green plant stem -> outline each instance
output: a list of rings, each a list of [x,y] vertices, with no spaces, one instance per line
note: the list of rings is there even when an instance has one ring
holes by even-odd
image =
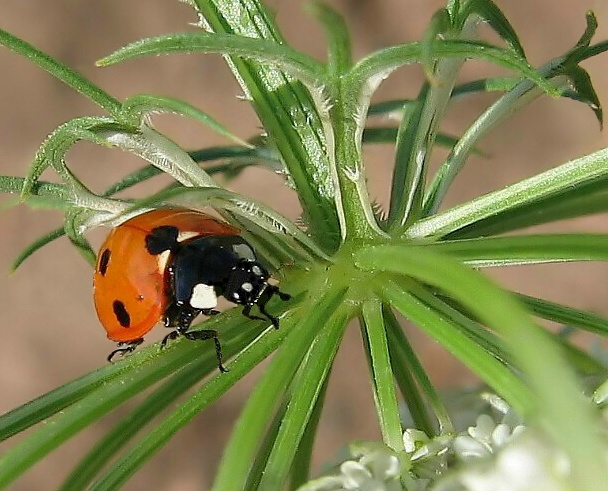
[[[340,201],[343,211],[343,216],[339,216],[344,220],[342,228],[343,239],[371,239],[383,234],[378,225],[371,206],[371,201],[368,194],[362,160],[361,143],[363,129],[359,124],[355,116],[360,109],[354,103],[352,90],[338,82],[339,92],[336,96],[336,102],[331,110],[332,125],[335,133],[335,161],[337,169],[337,177],[340,190]]]

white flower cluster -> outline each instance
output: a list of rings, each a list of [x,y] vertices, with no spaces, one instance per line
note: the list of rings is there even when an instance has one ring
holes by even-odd
[[[514,429],[503,423],[497,424],[487,415],[480,415],[477,421],[477,425],[469,428],[467,434],[457,436],[453,441],[451,447],[457,463],[461,465],[438,481],[431,489],[437,491],[576,491],[570,486],[569,475],[569,463],[564,453],[551,444],[537,431],[517,425]]]
[[[351,454],[355,459],[343,462],[339,467],[339,474],[324,477],[311,481],[300,487],[297,491],[335,491],[348,490],[371,491],[400,491],[404,490],[400,480],[402,472],[401,463],[397,455],[388,448],[381,444],[352,445]]]
[[[337,474],[316,479],[299,488],[299,491],[340,491],[344,490],[371,491],[577,491],[570,480],[570,466],[566,455],[549,442],[539,431],[519,425],[511,425],[504,422],[512,414],[508,413],[498,425],[489,415],[478,416],[475,426],[468,427],[467,431],[455,436],[442,436],[431,439],[423,432],[413,429],[406,430],[403,436],[405,453],[400,455],[380,444],[361,445],[351,450],[352,459],[342,463]]]

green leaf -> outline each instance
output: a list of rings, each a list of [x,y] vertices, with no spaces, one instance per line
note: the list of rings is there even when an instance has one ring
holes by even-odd
[[[192,105],[182,100],[170,97],[144,94],[139,94],[126,99],[123,104],[123,112],[136,121],[141,121],[142,117],[146,116],[152,113],[163,112],[168,112],[178,114],[189,117],[199,122],[208,127],[220,135],[227,138],[235,143],[249,148],[253,148],[253,146],[230,132],[226,127],[203,111]]]
[[[565,73],[569,78],[574,87],[573,91],[564,92],[564,96],[577,101],[584,103],[592,109],[601,127],[603,126],[603,112],[600,100],[594,87],[587,71],[580,66],[576,65],[568,69]]]
[[[312,416],[315,405],[327,381],[336,354],[349,319],[347,309],[338,307],[323,324],[317,335],[310,345],[294,379],[290,385],[287,406],[269,455],[267,465],[263,471],[259,485],[256,489],[282,489],[289,476],[289,472],[296,463],[294,459],[306,427]]]
[[[452,256],[475,267],[537,263],[573,261],[608,261],[608,235],[602,234],[544,234],[542,235],[525,235],[493,237],[484,237],[476,239],[449,240],[427,245],[427,247]]]
[[[403,400],[409,414],[403,416],[403,424],[405,428],[413,427],[422,431],[428,435],[433,435],[437,434],[437,426],[429,412],[426,400],[422,390],[416,382],[407,354],[400,348],[409,344],[396,320],[392,322],[387,320],[388,329],[387,333],[389,344],[390,354],[393,372]],[[402,338],[396,339],[395,337],[396,333],[401,333]],[[391,311],[390,307],[387,306],[386,310]],[[406,342],[402,342],[404,338]]]
[[[603,336],[608,338],[608,319],[600,315],[589,312],[542,299],[521,294],[517,294],[517,298],[534,314],[539,317],[565,325],[570,326]]]
[[[474,224],[510,211],[516,207],[526,206],[545,198],[556,197],[561,193],[567,193],[580,186],[597,181],[608,177],[608,150],[603,149],[514,184],[472,200],[468,202],[414,223],[410,228],[406,230],[404,235],[411,238],[432,237],[441,237]]]
[[[581,37],[576,43],[576,47],[584,48],[588,47],[592,39],[596,32],[598,25],[597,20],[593,11],[586,11],[586,27],[585,31]]]
[[[425,195],[423,207],[423,214],[427,216],[436,212],[453,181],[464,166],[474,147],[484,136],[506,118],[535,98],[543,94],[539,89],[534,92],[535,87],[530,81],[525,80],[517,85],[507,94],[503,96],[480,115],[464,133],[454,147],[445,161],[441,166],[431,183]]]
[[[328,42],[328,56],[327,71],[330,77],[338,77],[352,66],[352,57],[349,33],[344,18],[333,9],[324,3],[317,1],[307,4],[306,9],[319,21],[325,32]]]
[[[107,93],[74,70],[61,63],[52,57],[24,41],[3,30],[0,29],[0,43],[12,51],[24,57],[29,61],[35,64],[43,69],[53,76],[78,92],[82,94],[112,115],[117,115],[120,111],[120,102]]]
[[[389,447],[396,452],[404,451],[399,408],[395,387],[387,338],[385,321],[383,317],[382,305],[376,298],[363,303],[361,326],[369,361],[376,408],[378,414],[383,441]]]
[[[603,363],[582,349],[569,342],[568,340],[558,336],[558,341],[566,357],[571,365],[581,377],[596,378],[599,376],[605,376],[608,372],[608,368],[605,363]]]
[[[235,174],[245,167],[256,165],[254,158],[265,156],[264,149],[252,149],[241,147],[211,147],[206,149],[190,152],[192,158],[197,161],[204,161],[230,157],[250,157],[244,161],[233,160],[214,166],[205,166],[205,170],[210,176],[219,173],[226,173]],[[101,197],[108,197],[134,186],[162,173],[159,168],[149,165],[127,175],[101,193]],[[14,261],[11,267],[11,271],[15,271],[26,259],[38,250],[52,241],[65,235],[64,227],[53,230],[41,237],[25,248]],[[32,191],[33,194],[28,196],[27,201],[30,206],[41,206],[47,203],[49,208],[56,202],[51,198],[43,198],[38,195],[40,189],[50,186],[56,186],[58,190],[63,190],[65,186],[39,182]],[[11,178],[7,176],[0,176],[0,191],[20,194],[24,182],[24,178]],[[68,211],[71,207],[67,192],[63,191],[59,194],[65,201],[58,201],[54,207]],[[3,189],[3,182],[10,184]],[[41,203],[36,203],[39,198]]]
[[[497,358],[514,367],[513,357],[504,349],[504,344],[498,337],[478,324],[477,320],[472,318],[470,312],[439,293],[434,293],[423,296],[430,308],[434,308],[461,325],[465,332],[474,340]],[[583,351],[573,346],[562,336],[556,336],[555,339],[563,349],[566,357],[579,374],[586,375],[596,375],[604,371],[604,367],[599,362]],[[549,318],[538,314],[531,305],[526,302],[524,295],[517,295],[518,299],[535,314],[540,317]]]
[[[65,155],[76,142],[83,140],[106,146],[110,145],[100,134],[106,131],[125,131],[129,129],[111,118],[101,117],[84,117],[71,120],[57,128],[43,143],[40,147],[33,162],[30,166],[22,188],[21,195],[24,200],[30,195],[40,176],[48,167],[52,167],[55,172],[61,177],[69,193],[69,198],[73,206],[78,206],[92,210],[117,212],[125,208],[119,202],[99,197],[90,192],[72,173],[65,163]]]
[[[384,305],[383,312],[386,322],[390,356],[396,378],[400,384],[400,388],[416,427],[428,435],[439,434],[449,434],[454,432],[454,427],[447,411],[440,397],[411,345],[392,311],[388,306]],[[427,401],[437,420],[437,426],[430,420],[427,409]]]
[[[367,113],[368,117],[373,116],[391,116],[394,114],[399,116],[395,119],[401,120],[404,113],[409,111],[412,106],[417,103],[415,100],[407,99],[399,99],[395,100],[388,100],[376,103],[370,105]]]
[[[218,187],[217,183],[203,170],[197,165],[187,153],[173,141],[149,127],[142,125],[137,132],[109,131],[100,133],[108,143],[135,154],[163,171],[185,186]]]
[[[380,144],[382,143],[395,144],[398,134],[398,127],[366,127],[363,133],[363,138],[362,142],[365,144]],[[436,137],[435,142],[438,146],[451,149],[458,143],[458,138],[445,134],[437,134]],[[476,154],[481,154],[481,152],[477,150]]]
[[[283,398],[271,421],[267,424],[267,429],[263,438],[259,445],[255,458],[250,470],[247,482],[242,488],[246,491],[257,491],[260,487],[260,483],[270,454],[273,448],[273,445],[279,431],[287,406],[287,400],[290,398],[288,393]]]
[[[458,85],[455,86],[451,96],[454,98],[458,98],[473,94],[492,92],[505,92],[513,89],[516,85],[522,81],[520,77],[510,76],[505,77],[500,77],[480,79]]]
[[[97,444],[87,453],[80,463],[71,473],[59,489],[65,491],[80,489],[85,489],[109,461],[147,424],[165,410],[168,405],[174,404],[176,399],[201,379],[202,375],[209,372],[215,365],[215,360],[209,358],[196,360],[191,364],[179,370],[150,395],[133,411],[125,417],[101,438]]]
[[[35,252],[44,246],[56,239],[66,234],[63,228],[58,228],[41,237],[29,245],[17,256],[11,265],[10,271],[13,272],[28,258]]]
[[[569,188],[565,188],[556,193],[526,202],[520,206],[515,206],[493,216],[489,216],[481,220],[447,235],[446,238],[455,239],[492,235],[520,229],[544,223],[608,211],[608,180],[600,179],[596,181],[592,180]]]
[[[503,360],[498,359],[481,346],[466,333],[451,318],[447,318],[410,293],[400,288],[398,284],[389,280],[382,292],[384,298],[394,306],[402,315],[410,320],[436,340],[447,350],[459,359],[511,404],[515,410],[526,415],[530,414],[535,402],[531,391],[510,369]]]
[[[306,313],[289,332],[289,336],[271,362],[264,376],[254,389],[239,419],[226,449],[213,487],[213,491],[242,489],[248,478],[252,461],[268,420],[272,418],[273,410],[295,374],[317,333],[317,327],[322,324],[340,304],[344,295],[345,291],[329,291],[319,297],[319,301],[307,301],[301,306]]]
[[[97,254],[96,254],[89,242],[82,234],[82,225],[89,215],[86,211],[82,211],[77,208],[75,208],[66,213],[64,227],[65,234],[68,237],[72,244],[91,267],[95,267]]]
[[[97,61],[97,66],[107,66],[142,57],[180,52],[189,53],[195,52],[208,53],[217,53],[249,59],[253,59],[281,69],[300,80],[308,80],[312,83],[324,85],[326,74],[322,65],[307,55],[275,42],[232,34],[197,32],[195,33],[178,33],[145,39],[132,43]]]
[[[203,168],[207,174],[212,175],[219,173],[226,173],[233,174],[245,167],[255,165],[272,159],[265,147],[251,148],[228,146],[221,147],[209,147],[188,152],[189,157],[196,162],[205,162],[227,158],[232,160],[213,166],[207,166]],[[108,197],[130,188],[153,177],[160,175],[163,171],[159,168],[152,165],[148,165],[126,175],[119,181],[112,185],[103,192],[101,196]],[[268,165],[274,169],[274,165]]]
[[[540,88],[536,87],[528,80],[518,80],[515,84],[512,78],[498,80],[502,85],[495,87],[497,81],[476,81],[469,86],[457,87],[454,92],[456,96],[466,90],[478,90],[482,88],[494,90],[509,90],[508,94],[504,95],[482,114],[467,130],[440,169],[430,186],[425,199],[425,214],[434,213],[438,208],[450,185],[464,164],[474,145],[499,123],[543,94]],[[578,45],[565,55],[552,59],[538,70],[538,74],[548,79],[555,79],[555,84],[564,96],[584,103],[592,109],[601,126],[603,122],[603,113],[599,99],[587,72],[577,64],[581,61],[597,54],[608,48],[605,44],[597,49]],[[567,82],[562,82],[558,77],[567,77]]]
[[[417,217],[420,204],[421,193],[425,185],[427,158],[419,158],[422,147],[430,150],[427,131],[430,127],[421,122],[424,113],[424,107],[427,101],[429,87],[425,84],[415,103],[403,118],[398,131],[397,140],[395,162],[391,184],[390,206],[388,217],[388,223],[390,227],[398,226]]]
[[[465,58],[486,60],[502,67],[516,71],[521,76],[529,79],[549,94],[556,97],[561,94],[550,84],[540,76],[536,72],[531,66],[512,51],[498,48],[479,42],[460,40],[436,40],[433,46],[434,56],[438,58]],[[355,65],[347,77],[347,83],[363,87],[370,80],[377,77],[379,73],[389,73],[401,66],[419,61],[421,57],[422,47],[418,42],[385,48],[364,58]]]
[[[542,95],[542,91],[528,80],[523,80],[517,84],[479,116],[473,124],[468,128],[454,147],[446,160],[442,165],[431,183],[425,197],[424,207],[424,214],[428,215],[436,212],[454,179],[463,167],[466,161],[479,141],[496,126],[517,111]],[[539,74],[549,78],[559,75],[554,66],[562,67],[561,63],[552,61],[539,70]],[[560,87],[567,88],[566,83]]]
[[[438,9],[433,15],[424,33],[421,45],[421,63],[423,67],[427,81],[435,86],[438,82],[434,75],[436,61],[433,57],[433,45],[435,40],[443,36],[450,37],[452,26],[452,21],[448,10],[444,9]]]
[[[162,356],[153,364],[145,369],[134,367],[122,377],[110,380],[69,407],[65,409],[45,425],[14,446],[0,457],[0,487],[6,486],[31,466],[68,439],[105,414],[113,410],[125,401],[178,368],[183,362],[182,358]]]
[[[147,365],[152,359],[149,355],[149,350],[140,350],[128,358],[128,364],[122,363],[109,364],[72,381],[0,416],[0,442],[48,418],[110,382],[114,379],[123,375],[126,369]]]
[[[293,462],[290,485],[291,489],[296,489],[310,479],[310,469],[312,461],[313,446],[317,432],[319,422],[324,404],[327,391],[328,379],[327,379],[317,398],[311,415],[309,419],[298,447]]]
[[[401,123],[401,132],[404,136],[398,140],[397,154],[391,190],[390,207],[388,221],[390,230],[401,230],[420,216],[427,177],[427,168],[434,144],[439,124],[448,106],[459,71],[466,57],[438,57],[434,60],[435,48],[442,37],[452,38],[456,36],[463,39],[473,36],[476,29],[476,22],[466,21],[460,28],[460,32],[454,32],[449,12],[441,9],[435,14],[424,36],[421,46],[421,60],[430,81],[421,90],[418,99],[420,107],[411,111],[412,120],[408,122],[405,115]],[[405,176],[405,182],[399,182]]]
[[[418,288],[414,291],[414,295],[430,309],[434,311],[451,322],[453,326],[478,345],[509,369],[514,372],[518,371],[517,364],[511,352],[506,347],[503,339],[491,329],[481,324],[479,318],[461,304],[444,295],[440,292],[430,291],[426,288]]]
[[[490,26],[520,57],[525,59],[525,55],[524,50],[515,31],[503,13],[494,2],[487,0],[469,0],[463,3],[463,7],[458,13],[456,22],[461,25],[472,15],[478,16]]]
[[[35,208],[57,209],[64,210],[70,207],[69,199],[70,193],[65,185],[38,181],[31,186],[28,196],[22,199],[29,205]],[[26,184],[26,179],[20,177],[6,176],[0,176],[0,192],[21,195]]]

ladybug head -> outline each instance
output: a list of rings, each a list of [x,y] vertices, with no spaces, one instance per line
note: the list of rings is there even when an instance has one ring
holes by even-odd
[[[230,301],[237,304],[246,305],[255,305],[260,297],[268,285],[267,281],[269,277],[269,273],[259,262],[246,259],[241,259],[231,272],[222,295]]]
[[[275,329],[279,327],[279,319],[267,312],[266,307],[267,302],[275,295],[278,295],[281,300],[286,301],[290,299],[291,295],[281,291],[277,286],[268,284],[269,273],[259,262],[248,259],[241,259],[233,269],[222,293],[224,297],[234,303],[244,305],[243,314],[250,319],[270,320]],[[249,314],[253,305],[257,305],[260,311],[266,318]]]

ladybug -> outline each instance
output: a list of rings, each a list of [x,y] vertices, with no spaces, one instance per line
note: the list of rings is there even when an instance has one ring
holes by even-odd
[[[108,355],[108,362],[117,354],[123,355],[132,352],[143,341],[143,337],[160,321],[174,330],[164,338],[162,344],[181,335],[191,340],[214,339],[219,369],[223,372],[221,347],[216,330],[189,331],[190,323],[201,313],[207,316],[216,315],[217,297],[222,296],[235,304],[244,305],[243,315],[251,319],[269,320],[277,329],[280,321],[266,311],[266,303],[276,294],[284,301],[291,297],[268,283],[269,272],[257,259],[253,248],[239,234],[239,230],[213,217],[198,211],[172,208],[149,211],[130,219],[112,230],[100,249],[94,275],[94,301],[97,313],[109,339],[118,342],[118,348]],[[265,317],[260,317],[250,314],[254,304]]]

